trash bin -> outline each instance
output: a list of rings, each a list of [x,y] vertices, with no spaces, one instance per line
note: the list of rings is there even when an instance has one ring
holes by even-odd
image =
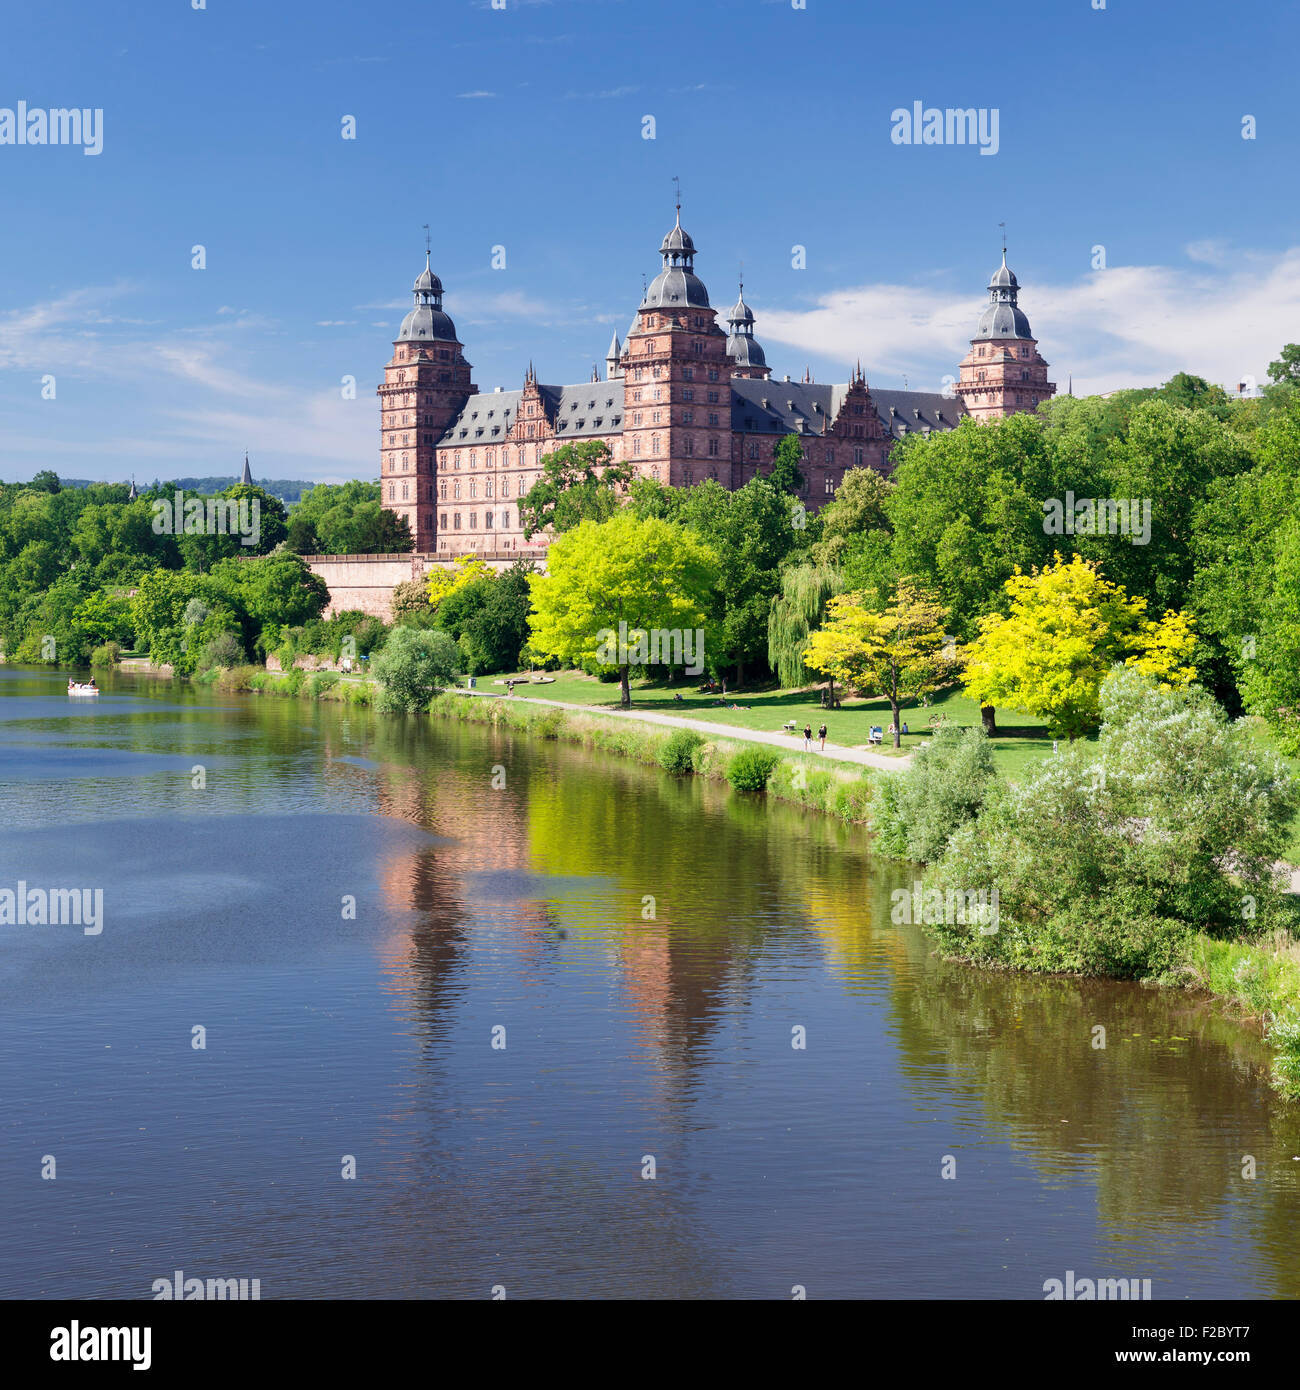
[[[476,677],[470,675],[467,679],[467,685],[469,689],[476,689]]]

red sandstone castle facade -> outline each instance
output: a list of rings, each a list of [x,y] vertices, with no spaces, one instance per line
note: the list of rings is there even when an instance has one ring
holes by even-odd
[[[384,506],[407,519],[417,553],[444,560],[469,552],[499,559],[546,551],[545,538],[524,539],[517,504],[538,478],[543,457],[566,443],[602,439],[617,462],[627,460],[642,474],[679,487],[712,479],[733,490],[772,468],[777,442],[792,434],[802,442],[805,505],[812,511],[830,500],[848,468],[890,469],[889,450],[905,433],[953,429],[967,414],[981,420],[1034,408],[1055,391],[1017,299],[1019,284],[1003,262],[990,284],[990,298],[953,394],[870,390],[860,369],[841,385],[773,380],[742,294],[727,315],[728,332],[723,332],[703,282],[694,274],[695,245],[679,218],[659,247],[663,269],[647,289],[623,344],[615,333],[606,357],[606,379],[561,386],[540,384],[531,366],[519,391],[479,392],[450,317],[442,310],[442,283],[427,264],[414,286],[415,304],[401,325],[379,394],[381,409],[381,491]]]

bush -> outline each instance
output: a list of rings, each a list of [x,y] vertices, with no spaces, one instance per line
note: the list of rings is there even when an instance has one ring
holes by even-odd
[[[1292,777],[1278,758],[1257,748],[1244,728],[1232,725],[1205,692],[1194,688],[1167,692],[1132,670],[1120,670],[1102,684],[1101,705],[1105,720],[1097,746],[1065,746],[1015,787],[991,781],[977,817],[957,827],[931,875],[937,885],[960,892],[998,889],[1002,930],[986,937],[959,923],[934,927],[934,933],[948,951],[1026,968],[1137,978],[1165,975],[1179,967],[1195,932],[1226,940],[1247,940],[1285,925],[1289,909],[1273,864],[1280,856],[1298,800]],[[1249,997],[1249,979],[1237,980],[1239,991]]]
[[[660,746],[657,753],[657,760],[660,766],[670,773],[681,775],[693,772],[695,752],[704,742],[702,736],[691,730],[680,729],[673,732]]]
[[[727,778],[734,790],[744,792],[764,792],[772,772],[781,760],[780,755],[771,749],[759,746],[742,750],[733,756],[727,767]]]
[[[989,740],[980,726],[966,729],[951,725],[937,727],[928,743],[919,748],[909,769],[883,777],[870,816],[877,848],[895,858],[931,863],[940,857],[954,831],[977,814],[995,772]]]
[[[1274,1020],[1268,1030],[1268,1038],[1276,1050],[1273,1071],[1273,1081],[1278,1090],[1289,1099],[1300,1099],[1300,1015],[1293,1012],[1284,1017]]]
[[[246,692],[258,688],[255,684],[255,677],[265,674],[263,668],[251,665],[238,665],[219,673],[215,683],[217,689],[232,692]]]
[[[399,626],[389,636],[383,650],[372,662],[372,671],[381,687],[376,707],[386,712],[425,711],[437,691],[453,684],[459,671],[460,655],[455,641],[445,632],[420,630],[409,626]]]
[[[319,699],[326,692],[338,684],[341,678],[337,672],[319,671],[310,675],[307,681],[307,694],[312,698]]]
[[[237,636],[232,632],[227,631],[219,634],[210,640],[203,649],[198,665],[199,670],[208,670],[214,668],[232,668],[244,662],[245,658],[243,648]]]
[[[95,667],[111,667],[120,660],[121,647],[116,641],[108,641],[95,647],[92,651],[90,657],[90,666]]]

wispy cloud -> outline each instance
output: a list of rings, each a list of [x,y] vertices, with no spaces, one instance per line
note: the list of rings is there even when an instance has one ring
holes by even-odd
[[[618,98],[638,92],[641,87],[634,85],[627,85],[606,89],[580,92],[572,90],[565,93],[565,100],[585,99],[601,100]]]
[[[497,93],[486,90],[473,90],[456,94],[458,99],[488,99],[497,97]]]

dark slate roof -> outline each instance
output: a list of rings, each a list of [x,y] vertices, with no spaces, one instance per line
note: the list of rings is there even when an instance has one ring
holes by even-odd
[[[764,352],[751,333],[733,333],[727,340],[727,353],[738,366],[762,367],[767,365]]]
[[[849,389],[848,384],[799,383],[776,380],[737,379],[732,381],[732,429],[742,433],[801,433],[812,436],[823,434],[828,422],[833,423]],[[882,422],[895,439],[918,429],[943,430],[954,428],[967,413],[960,397],[947,398],[940,393],[868,389]]]
[[[621,433],[624,397],[623,381],[589,382],[576,385],[538,385],[548,418],[555,426],[557,441],[598,437]],[[524,394],[522,390],[473,394],[438,442],[442,446],[501,443],[516,418]]]
[[[667,267],[652,281],[641,304],[641,308],[709,307],[708,292],[702,281],[689,269],[679,265]]]
[[[800,433],[812,437],[821,435],[837,415],[849,388],[848,383],[830,384],[738,379],[732,381],[732,430],[742,433]],[[623,430],[623,382],[619,380],[566,385],[538,385],[549,419],[555,426],[557,442],[618,434]],[[870,393],[882,421],[894,439],[918,430],[952,430],[967,413],[962,399],[934,393],[872,389]],[[440,446],[500,444],[516,418],[524,394],[522,390],[473,394],[439,441]]]
[[[452,319],[440,309],[426,303],[418,305],[408,312],[400,327],[397,341],[404,342],[425,340],[456,342],[456,331]]]
[[[917,430],[945,431],[954,428],[968,414],[963,400],[959,396],[946,397],[941,393],[869,389],[872,399],[883,422],[896,439]]]

